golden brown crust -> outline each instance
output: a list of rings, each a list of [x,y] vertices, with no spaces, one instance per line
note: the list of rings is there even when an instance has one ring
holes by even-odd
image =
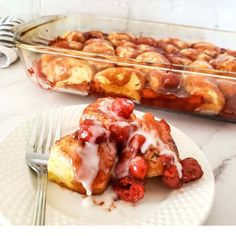
[[[100,31],[87,31],[89,32],[84,32],[83,34],[86,40],[93,39],[107,39],[105,38],[109,35]]]
[[[110,40],[115,47],[122,45],[125,42],[135,42],[136,38],[134,35],[127,33],[119,33],[113,32],[115,33],[110,33],[107,38]]]
[[[93,53],[99,55],[106,55],[111,56],[115,55],[115,51],[112,45],[109,41],[102,39],[93,39],[95,38],[87,40],[83,49],[84,53],[85,52]],[[105,69],[108,68],[114,67],[114,65],[115,64],[111,63],[104,62],[100,60],[95,56],[92,57],[98,60],[88,60],[88,63],[96,68],[96,71],[100,71]]]
[[[199,52],[203,52],[210,56],[211,58],[212,56],[212,58],[217,56],[221,51],[221,49],[215,45],[211,43],[205,42],[196,42],[191,44],[191,47],[199,51]]]
[[[193,61],[197,59],[199,53],[198,50],[191,48],[184,48],[186,49],[182,49],[179,53],[184,56],[189,58],[189,59]]]
[[[52,86],[60,88],[76,88],[82,92],[88,92],[90,89],[90,84],[95,73],[95,69],[88,62],[72,58],[67,57],[63,57],[49,56],[45,55],[41,60],[41,71],[52,85]]]
[[[140,44],[135,47],[143,53],[146,52],[153,52],[158,51],[158,49],[152,46],[144,44]]]
[[[139,94],[144,85],[145,79],[145,75],[141,72],[138,70],[123,67],[117,68],[110,68],[103,71],[97,73],[94,77],[94,87],[96,92],[100,94],[104,93],[109,96],[109,94],[112,95],[127,97],[136,101],[140,101],[140,94]]]
[[[137,58],[136,57],[137,61],[142,62],[152,63],[154,65],[168,64],[170,63],[166,57],[160,53],[158,52],[147,52],[140,54]]]
[[[71,41],[66,40],[59,37],[60,38],[58,38],[54,41],[49,44],[51,46],[62,48],[68,49],[81,50],[83,48],[83,44],[81,42]]]
[[[206,61],[202,59],[198,59],[193,62],[194,63],[189,64],[188,70],[191,71],[199,72],[204,73],[214,74],[215,73],[214,69],[211,65],[211,64]]]
[[[76,31],[68,31],[64,33],[61,37],[61,38],[66,40],[69,41],[74,41],[78,42],[83,43],[85,42],[85,38],[82,32]]]
[[[147,80],[148,86],[149,87],[155,91],[157,91],[163,89],[163,80],[164,74],[165,72],[158,70],[154,70],[150,72],[149,72],[147,76]]]
[[[118,46],[116,49],[116,55],[123,58],[136,58],[141,52],[141,51],[133,47],[125,46]]]
[[[181,50],[179,48],[169,42],[169,39],[160,39],[162,40],[158,40],[157,43],[158,47],[160,48],[167,53],[177,53]]]
[[[204,102],[203,105],[199,106],[196,110],[202,113],[219,114],[223,108],[225,103],[225,99],[222,93],[212,79],[206,76],[203,76],[191,74],[186,74],[184,75],[183,76],[182,85],[190,94],[195,95],[200,95],[204,98]]]
[[[142,36],[140,36],[136,39],[135,43],[136,41],[136,44],[148,45],[153,47],[157,47],[157,42],[154,38]]]
[[[187,57],[176,54],[167,54],[166,56],[169,61],[174,64],[179,65],[188,65],[192,63],[192,62],[193,61],[188,58]]]
[[[109,41],[102,39],[91,39],[87,41],[86,41],[85,45],[83,49],[84,52],[89,52],[97,54],[114,55],[115,55],[115,53],[114,49],[112,45]]]
[[[222,54],[220,55],[215,59],[209,62],[218,70],[221,70],[227,72],[225,73],[230,72],[236,72],[236,58],[233,56],[226,54]]]
[[[163,41],[163,42],[171,44],[180,49],[182,49],[189,48],[190,46],[188,43],[184,41],[177,38],[166,38],[161,40]]]

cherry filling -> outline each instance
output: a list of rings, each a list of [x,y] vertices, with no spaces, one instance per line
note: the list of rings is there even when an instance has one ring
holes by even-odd
[[[164,88],[169,89],[174,89],[178,87],[180,83],[181,79],[181,77],[176,74],[172,73],[169,73],[165,75],[162,82],[164,87]]]
[[[139,152],[143,144],[145,143],[146,139],[143,135],[139,134],[135,134],[132,138],[128,144],[128,147],[132,150],[136,152],[136,153]]]
[[[146,162],[142,157],[138,156],[137,156],[133,158],[132,158],[130,162],[130,165],[129,170],[132,175],[136,178],[140,180],[144,180],[144,179],[146,176],[148,170],[148,166]]]
[[[121,125],[114,123],[109,126],[110,135],[112,140],[118,143],[123,143],[127,141],[129,137],[129,136],[136,128],[137,127],[128,123],[126,124],[128,125]]]
[[[126,119],[129,119],[133,111],[134,107],[134,103],[130,100],[123,98],[116,98],[114,102],[112,104],[112,111],[117,114],[117,115]]]
[[[169,168],[171,164],[172,158],[171,156],[163,155],[162,154],[159,158],[162,162],[164,167],[167,168]]]
[[[183,169],[182,170],[182,175],[183,173],[182,180],[185,183],[192,181],[193,181],[202,177],[203,173],[202,169],[198,162],[194,159],[190,157],[188,158],[186,158],[180,161],[181,164]]]
[[[97,144],[108,141],[109,135],[103,124],[97,121],[92,120],[90,119],[86,119],[80,126],[80,128],[77,133],[77,136],[80,141],[85,142],[93,142]]]
[[[129,177],[125,177],[123,178],[122,178],[113,183],[113,188],[119,198],[122,200],[130,202],[135,203],[142,199],[144,197],[144,193],[145,191],[143,182],[141,182]]]
[[[182,186],[184,182],[185,183],[201,178],[203,174],[201,167],[197,161],[193,158],[186,158],[182,160],[180,160],[180,164],[182,165],[182,177],[180,180],[176,166],[172,164],[171,163],[172,158],[168,156],[160,156],[161,159],[165,168],[162,178],[162,180],[168,187],[173,188],[178,188]]]
[[[166,168],[163,174],[162,179],[162,180],[168,187],[173,188],[180,188],[182,186],[182,182],[180,178],[179,177],[177,169],[178,168],[174,165],[170,165],[170,167]]]

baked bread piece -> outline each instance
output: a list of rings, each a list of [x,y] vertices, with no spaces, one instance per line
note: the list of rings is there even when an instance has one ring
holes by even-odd
[[[79,193],[83,194],[92,195],[101,194],[107,187],[110,182],[111,176],[111,171],[116,158],[116,148],[114,143],[109,141],[109,139],[100,143],[92,142],[85,142],[78,137],[78,131],[74,133],[66,136],[59,140],[52,149],[48,163],[48,176],[50,180]],[[91,127],[98,132],[104,131],[101,125],[94,123]]]
[[[203,113],[210,114],[219,114],[220,112],[223,108],[225,103],[225,99],[222,93],[218,87],[216,82],[212,76],[212,78],[208,76],[200,75],[192,73],[183,73],[181,86],[189,93],[192,95],[199,95],[203,97],[204,101],[204,103],[197,108],[196,111]],[[203,73],[206,69],[209,73],[213,73],[214,72],[212,67],[210,64],[203,60],[196,60],[194,63],[190,64],[190,68],[189,70]]]
[[[136,120],[136,116],[133,112],[134,107],[134,103],[128,99],[120,98],[104,97],[106,98],[100,98],[95,101],[87,106],[84,110],[81,116],[80,121],[80,125],[81,123],[82,125],[85,120],[90,119],[102,122],[104,126],[105,126],[108,130],[110,125],[114,123],[121,122],[120,124],[122,124],[122,122],[130,123]]]
[[[76,89],[81,92],[90,92],[91,82],[93,77],[95,73],[95,69],[88,62],[72,58],[59,56],[55,56],[44,54],[41,58],[39,64],[39,68],[40,72],[44,77],[51,85],[52,87],[63,88],[71,88]]]
[[[233,56],[226,53],[222,54],[219,55],[219,56],[209,62],[218,70],[226,71],[225,72],[225,74],[228,75],[227,72],[236,72],[236,58]]]
[[[103,95],[104,94],[107,96],[114,96],[125,97],[136,101],[139,102],[141,98],[140,96],[140,92],[142,89],[144,85],[145,81],[145,74],[138,70],[130,68],[122,67],[115,67],[117,68],[112,68],[106,69],[100,72],[96,73],[93,79],[94,85],[95,93]]]
[[[114,46],[115,47],[117,47],[121,45],[125,42],[130,42],[135,43],[136,38],[133,34],[125,33],[120,33],[112,32],[114,33],[110,33],[107,38]]]
[[[114,55],[115,55],[115,51],[112,44],[108,41],[104,39],[88,39],[84,45],[83,51],[85,52],[89,52],[97,54]]]
[[[221,49],[217,46],[211,43],[207,42],[195,42],[191,44],[191,47],[195,49],[199,52],[202,52],[208,55],[212,58],[213,58],[220,54],[221,53]]]
[[[202,113],[211,114],[219,114],[222,109],[223,109],[225,103],[225,99],[222,93],[219,89],[216,83],[210,77],[191,74],[186,74],[183,76],[182,85],[186,90],[188,92],[192,95],[197,95],[202,96],[204,100],[203,104],[198,107],[195,111]]]
[[[165,66],[170,65],[170,63],[169,61],[165,56],[158,52],[148,51],[149,52],[145,52],[136,57],[137,62],[146,63],[148,63],[154,66],[163,67],[167,67]],[[144,72],[149,72],[150,70],[151,69],[140,67],[138,67],[136,68]]]
[[[96,39],[91,39],[87,40],[82,51],[90,53],[95,54],[95,55],[89,57],[94,57],[92,58],[96,59],[96,55],[102,55],[106,56],[106,55],[110,56],[114,56],[115,55],[115,51],[111,43],[111,42],[108,41],[104,39],[100,39],[94,38]],[[110,63],[102,62],[98,60],[88,60],[88,63],[96,68],[96,71],[100,71],[105,69],[108,68],[114,67],[113,63]]]

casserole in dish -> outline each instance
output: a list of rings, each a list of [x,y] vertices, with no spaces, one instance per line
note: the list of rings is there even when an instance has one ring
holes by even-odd
[[[213,30],[161,23],[90,16],[86,15],[71,15],[69,16],[53,16],[43,17],[21,27],[17,30],[14,38],[27,72],[31,80],[44,89],[49,89],[87,96],[108,96],[129,98],[138,104],[201,115],[206,117],[236,122],[236,51],[231,50],[235,47],[236,33],[230,32]]]

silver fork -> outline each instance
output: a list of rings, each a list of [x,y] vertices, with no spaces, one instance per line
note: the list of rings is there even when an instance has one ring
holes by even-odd
[[[26,161],[31,168],[37,173],[37,187],[36,200],[34,210],[33,225],[45,225],[46,196],[47,180],[47,164],[49,156],[51,146],[55,143],[56,140],[60,139],[61,135],[62,117],[62,107],[57,112],[53,112],[52,116],[50,117],[48,112],[47,114],[43,113],[37,117],[34,123],[32,132],[31,134],[26,152]]]

